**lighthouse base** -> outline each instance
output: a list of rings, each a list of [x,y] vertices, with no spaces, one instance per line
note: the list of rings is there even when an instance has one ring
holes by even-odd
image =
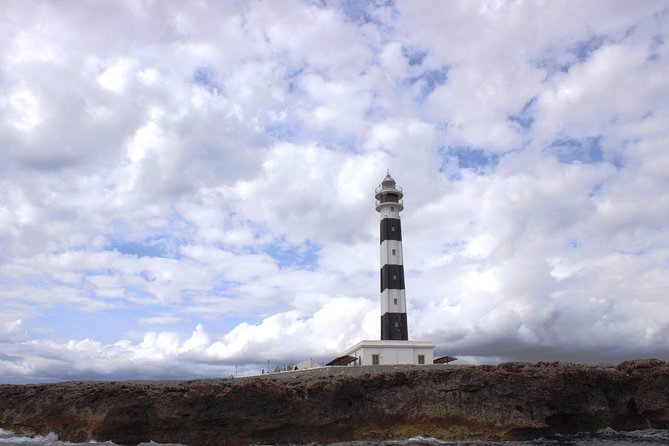
[[[434,344],[428,341],[386,340],[364,340],[344,352],[340,358],[346,357],[350,358],[348,365],[388,365],[411,364],[419,365],[426,364],[433,364],[434,359],[433,354]]]

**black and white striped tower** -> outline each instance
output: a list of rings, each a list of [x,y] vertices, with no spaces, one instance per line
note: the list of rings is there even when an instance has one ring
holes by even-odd
[[[403,194],[402,190],[388,172],[381,184],[375,191],[376,209],[380,214],[380,252],[381,268],[380,272],[381,296],[381,340],[408,340],[408,333],[402,248],[401,226],[399,213],[403,210]]]

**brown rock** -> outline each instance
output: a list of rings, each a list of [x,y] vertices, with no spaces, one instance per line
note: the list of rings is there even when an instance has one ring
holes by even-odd
[[[221,379],[175,382],[72,382],[44,385],[0,385],[0,427],[18,432],[57,433],[62,440],[79,442],[92,439],[129,445],[147,441],[193,445],[272,443],[329,443],[338,441],[399,439],[417,435],[425,435],[443,439],[529,439],[553,434],[597,430],[608,427],[620,430],[669,427],[669,364],[659,360],[625,361],[617,367],[550,363],[507,363],[496,366],[393,366],[325,368],[234,379]]]

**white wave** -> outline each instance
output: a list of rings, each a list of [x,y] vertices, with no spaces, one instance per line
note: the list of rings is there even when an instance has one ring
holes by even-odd
[[[638,438],[643,439],[665,439],[669,441],[669,430],[655,429],[647,429],[643,430],[632,431],[626,432],[627,435]]]
[[[8,430],[0,429],[0,445],[13,445],[36,446],[120,446],[115,443],[110,441],[100,442],[93,440],[83,443],[75,443],[59,441],[58,435],[52,432],[44,436],[38,435],[18,435],[13,432]],[[138,444],[137,446],[185,446],[185,445],[174,443],[158,443],[151,441]]]
[[[431,437],[425,436],[414,436],[405,441],[405,444],[409,444],[409,445],[414,442],[416,442],[422,444],[431,444],[438,445],[447,444],[448,442]]]
[[[13,432],[1,430],[2,438],[0,438],[0,444],[12,444],[35,445],[46,445],[62,443],[58,442],[58,435],[52,432],[51,432],[44,436],[39,435],[21,436],[16,436]]]
[[[151,442],[146,442],[140,443],[136,446],[186,446],[181,444],[175,443],[157,443],[153,441],[149,441]]]

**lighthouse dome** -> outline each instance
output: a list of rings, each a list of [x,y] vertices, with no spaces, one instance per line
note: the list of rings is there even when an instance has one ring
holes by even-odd
[[[381,185],[384,187],[395,187],[396,183],[394,179],[390,176],[389,171],[381,183]]]

